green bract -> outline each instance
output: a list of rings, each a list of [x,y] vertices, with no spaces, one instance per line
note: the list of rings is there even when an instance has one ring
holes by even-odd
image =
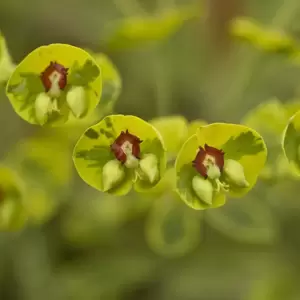
[[[102,73],[102,92],[101,101],[100,105],[105,109],[112,110],[115,103],[120,94],[122,87],[122,82],[121,77],[118,70],[109,57],[102,53],[95,53],[89,50],[88,51],[93,57],[100,68]]]
[[[293,115],[291,119],[289,121],[284,131],[283,136],[282,145],[284,153],[290,164],[296,169],[298,174],[300,175],[300,111],[297,112],[297,113]]]
[[[102,87],[101,74],[100,69],[95,61],[88,53],[81,49],[70,45],[62,44],[50,44],[50,45],[39,47],[26,56],[16,68],[9,79],[6,90],[7,95],[14,109],[20,117],[32,124],[49,125],[58,125],[66,123],[71,115],[78,119],[83,118],[92,112],[100,101]]]
[[[0,231],[13,231],[21,229],[27,221],[26,211],[24,207],[24,188],[23,184],[16,174],[10,169],[1,165],[0,170],[0,178],[1,182],[0,187]]]
[[[166,11],[154,16],[136,16],[122,20],[116,25],[111,37],[107,40],[108,47],[114,49],[118,49],[134,47],[148,42],[159,41],[168,37],[174,33],[182,26],[184,22],[198,16],[199,14],[199,5],[187,5],[179,8]]]
[[[295,170],[294,166],[289,165],[283,154],[281,145],[282,133],[289,119],[296,111],[300,109],[300,102],[298,101],[289,102],[285,104],[276,99],[273,99],[261,104],[251,111],[243,118],[242,123],[260,132],[266,142],[268,149],[268,157],[267,162],[260,176],[264,179],[268,180],[276,178],[289,176],[293,178],[295,175]]]
[[[225,194],[228,193],[232,196],[237,197],[245,195],[255,184],[258,176],[264,165],[267,157],[267,152],[265,144],[261,136],[251,128],[241,125],[221,123],[214,123],[199,128],[196,134],[192,135],[184,144],[181,149],[176,160],[175,166],[177,175],[177,192],[185,203],[193,208],[198,210],[221,206],[225,203]]]
[[[79,140],[75,147],[73,156],[75,165],[79,174],[85,182],[100,191],[118,195],[126,195],[131,189],[133,183],[136,191],[146,191],[154,187],[160,180],[164,173],[166,165],[166,156],[163,141],[159,132],[150,124],[135,116],[111,115],[106,117],[97,124],[88,128]]]
[[[15,66],[8,51],[5,39],[1,33],[0,31],[0,85],[8,80],[13,71],[15,67]]]

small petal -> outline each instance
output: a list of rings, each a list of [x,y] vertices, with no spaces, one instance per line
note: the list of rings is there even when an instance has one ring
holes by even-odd
[[[51,98],[45,93],[40,93],[37,97],[35,103],[35,111],[36,117],[40,124],[44,124],[47,120],[47,115],[50,110],[51,110]]]
[[[207,204],[211,205],[212,204],[213,194],[213,187],[210,181],[199,176],[194,176],[193,180],[192,181],[192,185],[193,189],[198,197],[199,197],[199,199]]]
[[[158,160],[156,156],[153,154],[146,154],[144,158],[140,160],[140,167],[142,171],[146,176],[150,182],[150,183],[154,183],[157,179],[159,174],[158,164]]]
[[[249,185],[245,177],[244,172],[243,166],[238,162],[234,160],[230,159],[229,159],[225,161],[224,170],[224,172],[229,182],[239,187],[244,188],[248,187]]]
[[[75,86],[77,87],[72,87],[68,93],[67,92],[66,100],[74,116],[77,118],[81,117],[85,112],[87,108],[87,97],[86,92],[84,88],[80,86]]]
[[[103,179],[103,191],[107,191],[115,186],[122,181],[125,176],[125,173],[121,163],[116,160],[111,160],[105,164],[102,171]]]

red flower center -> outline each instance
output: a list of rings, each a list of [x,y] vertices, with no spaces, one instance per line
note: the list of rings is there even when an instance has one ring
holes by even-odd
[[[221,172],[222,172],[224,165],[224,152],[221,150],[211,147],[206,144],[205,144],[204,148],[200,147],[195,159],[192,163],[195,168],[204,178],[208,178],[208,171],[209,167],[213,165],[218,167],[220,171]]]
[[[67,82],[68,68],[66,68],[62,65],[57,63],[58,62],[51,62],[49,66],[42,72],[40,77],[47,93],[51,88],[63,90],[67,84]]]
[[[126,132],[122,131],[121,133],[114,142],[111,146],[111,149],[115,156],[117,160],[121,161],[123,164],[126,162],[128,154],[129,155],[131,155],[138,159],[140,159],[140,144],[143,141],[138,138],[138,137],[134,135],[129,133],[127,129]]]

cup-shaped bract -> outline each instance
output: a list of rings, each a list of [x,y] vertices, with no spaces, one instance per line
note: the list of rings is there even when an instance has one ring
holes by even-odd
[[[194,209],[201,210],[221,206],[225,204],[227,194],[234,197],[240,197],[246,194],[255,184],[258,176],[264,166],[267,155],[266,147],[263,139],[257,132],[250,128],[242,125],[223,123],[214,123],[199,128],[196,134],[192,135],[183,145],[177,157],[175,165],[177,175],[176,189],[182,200],[188,205]]]
[[[108,56],[103,53],[95,53],[89,50],[88,51],[93,57],[100,68],[102,73],[102,92],[100,106],[105,110],[112,110],[114,105],[120,94],[122,89],[122,80],[119,71],[115,65]]]
[[[282,145],[284,154],[286,157],[291,166],[296,170],[297,175],[300,175],[300,111],[299,111],[293,115],[288,122],[288,123],[283,133]]]
[[[268,149],[268,158],[264,168],[259,177],[265,180],[272,180],[285,177],[294,178],[296,174],[294,166],[289,164],[285,158],[281,146],[282,134],[289,120],[300,108],[300,102],[295,100],[287,103],[283,103],[277,99],[272,99],[263,103],[262,103],[252,110],[247,113],[242,120],[242,124],[250,127],[260,132],[266,142]]]
[[[15,67],[15,66],[9,53],[4,36],[3,36],[0,31],[0,85],[1,85],[7,81],[12,73]]]
[[[137,117],[129,115],[110,115],[101,120],[99,123],[88,128],[78,141],[74,149],[73,159],[77,170],[82,179],[88,184],[98,190],[112,194],[119,195],[123,195],[128,194],[134,184],[135,190],[139,192],[148,191],[155,187],[163,176],[166,166],[166,152],[162,137],[158,131],[149,123]]]
[[[81,119],[90,114],[95,108],[100,101],[102,89],[101,70],[95,61],[87,52],[80,48],[65,44],[50,44],[36,49],[29,54],[18,64],[7,83],[6,93],[14,109],[19,116],[31,124],[47,125],[54,126],[61,125],[67,122],[70,116]]]
[[[5,166],[1,166],[0,169],[0,219],[0,231],[15,231],[19,230],[23,228],[27,221],[27,215],[26,210],[24,204],[24,194],[25,190],[24,185],[18,175],[11,169]]]
[[[165,145],[167,151],[169,155],[176,155],[180,149],[182,145],[182,143],[186,140],[188,131],[188,122],[184,117],[176,115],[161,117],[154,118],[149,122],[159,131],[163,138]]]

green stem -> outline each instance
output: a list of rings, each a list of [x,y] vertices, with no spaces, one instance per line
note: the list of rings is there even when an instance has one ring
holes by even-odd
[[[153,47],[153,69],[154,85],[156,89],[156,114],[159,116],[165,116],[169,114],[171,109],[171,98],[169,84],[168,75],[166,71],[165,56],[163,51],[159,51],[163,47]]]

